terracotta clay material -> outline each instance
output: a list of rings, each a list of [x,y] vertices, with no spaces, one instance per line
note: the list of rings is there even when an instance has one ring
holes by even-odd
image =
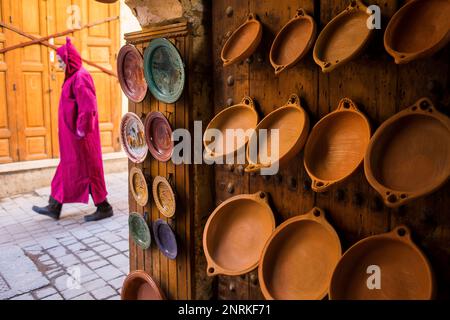
[[[226,108],[214,117],[207,126],[203,140],[204,146],[206,151],[206,155],[210,158],[226,157],[226,156],[239,151],[244,147],[248,140],[248,136],[247,135],[243,141],[235,141],[230,144],[234,147],[227,153],[227,135],[226,133],[227,129],[240,130],[246,131],[255,129],[258,122],[258,115],[255,109],[253,100],[249,97],[244,97],[239,104]],[[208,138],[207,133],[209,129],[217,129],[222,133],[220,141],[213,141],[216,147],[212,148],[209,146],[212,141]],[[222,152],[218,150],[217,146],[222,146]]]
[[[335,300],[425,300],[434,298],[435,289],[433,272],[430,263],[418,247],[411,241],[409,228],[400,226],[390,232],[366,238],[358,242],[345,252],[335,268],[331,279],[329,291],[329,298]],[[368,285],[376,285],[369,277],[378,271],[380,282],[379,289],[369,289]]]
[[[258,46],[262,37],[262,25],[251,12],[248,16],[246,21],[234,31],[224,45],[221,53],[221,57],[224,67],[243,60],[251,56]]]
[[[265,299],[294,300],[303,300],[322,299],[327,295],[329,282],[333,271],[342,254],[340,241],[335,229],[326,221],[323,210],[314,207],[309,213],[288,219],[280,225],[271,236],[264,247],[258,272],[261,289]]]
[[[141,102],[145,98],[147,91],[147,84],[145,80],[143,69],[143,58],[139,51],[132,45],[129,44],[122,47],[118,53],[117,62],[117,73],[121,87],[126,96],[132,101],[136,103]]]
[[[367,8],[363,3],[358,0],[352,0],[346,9],[327,24],[320,34],[315,45],[313,55],[315,61],[322,69],[324,73],[329,72],[349,61],[359,54],[364,48],[369,40],[373,30],[367,27],[367,22],[370,16],[367,12]]]
[[[171,158],[174,146],[174,143],[172,139],[172,129],[169,122],[165,116],[161,112],[153,111],[146,116],[145,122],[145,134],[147,145],[152,156],[157,160],[162,162],[166,162]]]
[[[306,55],[313,45],[316,35],[316,24],[313,18],[306,13],[303,9],[298,9],[295,17],[288,22],[278,33],[271,47],[270,54],[270,61],[275,70],[275,74],[278,74],[298,62]]]
[[[174,217],[176,210],[176,197],[171,185],[169,181],[165,178],[161,176],[154,177],[152,188],[153,194],[153,198],[157,207],[161,214],[169,218]]]
[[[144,271],[140,270],[137,270],[130,273],[125,279],[122,287],[121,294],[121,300],[166,300],[162,291],[150,275]]]
[[[268,195],[264,192],[258,192],[254,194],[244,194],[233,197],[225,201],[216,208],[209,218],[206,224],[203,235],[203,246],[207,262],[207,274],[210,276],[221,274],[226,275],[239,275],[244,274],[256,268],[258,265],[261,253],[267,240],[270,236],[275,228],[275,222],[272,210],[268,204]]]
[[[136,167],[132,167],[129,174],[129,183],[131,192],[135,200],[139,206],[146,206],[149,196],[148,188],[147,184],[147,180],[143,173],[140,169]]]
[[[317,192],[321,192],[325,191],[332,185],[343,180],[352,174],[359,166],[363,161],[366,150],[369,143],[371,134],[370,125],[365,115],[359,111],[353,101],[347,98],[343,98],[340,102],[337,109],[320,120],[314,127],[311,132],[305,147],[304,162],[305,168],[312,181],[312,189]]]
[[[421,58],[429,56],[433,54],[445,46],[450,41],[450,1],[446,0],[414,0],[403,6],[391,19],[386,29],[384,37],[384,44],[387,51],[395,60],[396,64],[403,64]]]
[[[386,205],[390,207],[397,207],[417,198],[435,191],[447,181],[450,175],[450,119],[435,109],[431,101],[423,97],[412,106],[398,113],[383,123],[378,129],[371,140],[365,156],[365,174],[370,184],[383,198]]]
[[[142,163],[145,159],[147,155],[148,149],[145,140],[144,126],[140,118],[135,114],[131,112],[127,112],[122,118],[120,126],[120,140],[122,147],[124,151],[127,155],[130,160],[135,163]]]
[[[307,114],[301,106],[299,97],[293,93],[286,104],[268,114],[257,126],[254,135],[252,135],[247,146],[247,159],[249,164],[245,169],[246,172],[255,172],[276,162],[279,161],[280,165],[286,163],[296,155],[303,147],[306,141],[309,130],[309,119]],[[271,159],[271,150],[272,146],[271,133],[273,129],[279,130],[278,159]],[[252,159],[250,152],[250,145],[258,143],[258,152],[257,159]],[[267,129],[267,139],[259,139],[259,131],[262,129]],[[268,159],[263,159],[260,154],[266,155],[266,151]]]

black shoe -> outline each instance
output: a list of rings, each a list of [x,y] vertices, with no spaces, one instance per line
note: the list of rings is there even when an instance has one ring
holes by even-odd
[[[98,205],[97,204],[97,209],[95,213],[88,215],[84,216],[84,220],[87,222],[96,221],[104,219],[113,216],[113,209],[106,199],[105,201]]]
[[[55,199],[51,196],[49,198],[49,204],[45,207],[40,207],[34,206],[33,205],[32,210],[39,214],[45,215],[52,218],[56,220],[59,220],[60,215],[62,208],[62,204],[60,203]]]

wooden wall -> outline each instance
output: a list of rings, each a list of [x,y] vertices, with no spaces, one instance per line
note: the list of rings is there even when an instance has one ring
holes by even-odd
[[[303,7],[310,14],[314,16],[320,30],[336,15],[348,5],[350,1],[334,0],[248,0],[214,0],[213,7],[214,104],[216,114],[229,104],[237,104],[245,94],[255,98],[262,116],[283,105],[291,93],[298,93],[314,125],[320,118],[336,108],[340,98],[350,97],[370,119],[373,131],[385,120],[397,112],[411,105],[420,98],[426,96],[431,97],[437,108],[449,114],[449,100],[448,92],[449,48],[442,50],[431,58],[400,66],[395,65],[392,58],[385,52],[383,45],[383,33],[389,19],[404,2],[393,0],[374,0],[370,3],[381,6],[383,17],[383,29],[377,31],[369,47],[362,56],[329,74],[323,74],[312,58],[312,52],[292,69],[283,72],[279,77],[275,76],[268,57],[271,44],[276,34],[287,21],[295,15],[297,8]],[[240,170],[226,166],[215,166],[216,205],[230,197],[242,193],[252,193],[262,189],[270,193],[272,206],[279,222],[291,216],[306,213],[313,205],[325,209],[329,220],[339,234],[344,250],[357,241],[367,236],[388,231],[399,224],[406,224],[412,229],[413,238],[430,259],[437,276],[438,298],[450,298],[450,290],[450,187],[450,183],[432,195],[415,201],[398,209],[388,209],[368,183],[361,168],[349,179],[333,187],[325,193],[317,194],[311,191],[309,179],[303,167],[303,154],[301,153],[286,167],[281,169],[278,176],[265,177],[240,174]],[[243,22],[249,12],[255,13],[263,24],[263,40],[257,51],[249,61],[223,68],[220,58],[220,52],[224,43],[233,30]],[[250,274],[239,277],[219,277],[217,295],[218,299],[262,299],[258,283],[257,272],[253,270]],[[226,10],[230,6],[234,13],[227,17]],[[228,85],[229,76],[233,78],[234,84]],[[227,188],[230,183],[235,188]]]

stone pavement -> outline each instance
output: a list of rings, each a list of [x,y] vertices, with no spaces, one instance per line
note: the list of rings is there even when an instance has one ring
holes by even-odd
[[[120,290],[124,277],[129,271],[128,234],[128,189],[127,172],[106,175],[106,181],[109,194],[108,199],[113,206],[115,215],[111,218],[96,222],[85,223],[82,216],[96,211],[92,201],[89,205],[73,204],[64,205],[60,220],[56,221],[47,217],[36,214],[31,210],[32,205],[46,205],[50,188],[37,189],[34,193],[0,199],[0,299],[46,299],[50,300],[67,299],[120,299]]]

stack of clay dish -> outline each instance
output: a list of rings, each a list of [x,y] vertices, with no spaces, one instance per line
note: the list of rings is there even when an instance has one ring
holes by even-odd
[[[146,214],[143,218],[139,213],[133,212],[129,216],[128,222],[129,228],[129,232],[131,237],[138,246],[145,250],[149,248],[151,243],[151,236],[149,228],[146,221]]]
[[[122,287],[121,296],[121,300],[166,300],[162,291],[150,275],[144,271],[140,270],[137,270],[130,273],[125,279]]]
[[[329,291],[329,298],[335,300],[425,300],[432,299],[435,293],[433,272],[429,262],[423,253],[412,241],[410,237],[410,231],[404,226],[399,226],[391,232],[368,237],[358,242],[345,252],[335,268],[331,279]]]
[[[322,69],[324,73],[330,72],[339,66],[349,61],[359,54],[365,47],[369,40],[373,30],[368,28],[367,22],[371,14],[367,12],[367,8],[363,3],[358,0],[352,0],[349,6],[342,12],[327,24],[320,34],[315,45],[313,53],[314,60]]]
[[[354,103],[349,98],[344,98],[340,102],[337,109],[320,120],[314,127],[311,132],[305,147],[304,162],[305,168],[312,181],[312,189],[316,192],[321,192],[325,191],[332,185],[343,180],[352,174],[359,166],[362,162],[370,139],[371,132],[369,122],[363,113],[359,111]]]
[[[243,141],[235,141],[229,144],[233,146],[232,150],[227,150],[227,129],[236,130],[242,130],[245,132],[249,130],[254,130],[258,122],[258,116],[252,98],[245,96],[239,104],[224,109],[211,120],[206,129],[204,134],[203,141],[206,153],[205,156],[211,159],[224,158],[228,156],[241,151],[245,152],[245,146],[248,140],[248,136],[247,135]],[[220,140],[215,140],[214,143],[215,148],[210,148],[211,139],[208,135],[208,131],[212,129],[219,130],[221,133]],[[219,150],[220,146],[222,149],[221,153]]]
[[[387,51],[395,60],[396,64],[403,64],[414,60],[432,55],[446,45],[450,39],[450,1],[446,0],[413,0],[404,5],[391,19],[386,29],[384,37],[384,44]]]
[[[140,118],[134,113],[128,112],[122,118],[120,126],[120,140],[122,147],[124,151],[127,155],[130,160],[135,163],[140,163],[144,161],[148,152],[148,148],[145,139],[144,126]]]
[[[423,97],[412,106],[398,113],[383,123],[375,133],[370,142],[365,158],[365,174],[370,184],[383,198],[386,205],[390,207],[397,207],[417,198],[428,194],[436,190],[446,182],[450,175],[450,119],[435,109],[431,101]]]
[[[252,55],[257,48],[262,38],[262,26],[253,13],[249,13],[246,21],[234,31],[225,43],[221,52],[221,57],[224,66],[227,66],[245,59]]]
[[[160,213],[169,218],[171,218],[175,215],[176,209],[176,197],[171,185],[169,181],[165,178],[161,176],[154,177],[152,188],[153,198],[158,209]]]
[[[145,135],[147,144],[150,152],[153,157],[157,160],[162,162],[166,162],[171,158],[174,146],[174,143],[172,139],[172,129],[169,122],[165,116],[161,112],[151,111],[147,116],[144,123],[145,127]]]
[[[163,38],[159,38],[150,41],[150,45],[144,50],[144,75],[150,91],[155,98],[164,103],[174,103],[180,98],[183,92],[185,81],[185,75],[184,64],[180,54],[177,49],[169,40]]]
[[[148,189],[147,180],[143,173],[140,169],[136,167],[132,167],[129,174],[129,183],[131,192],[135,200],[138,205],[143,207],[147,204],[149,197],[149,193]]]
[[[313,18],[306,13],[304,9],[299,8],[294,18],[289,21],[278,33],[271,47],[270,54],[270,61],[275,70],[276,75],[280,73],[284,70],[292,66],[302,59],[306,55],[313,45],[316,35],[316,24]]]
[[[275,228],[275,222],[272,210],[268,204],[267,194],[263,192],[258,192],[254,194],[244,194],[233,197],[225,201],[216,208],[209,218],[206,224],[203,235],[203,246],[207,262],[207,275],[212,276],[220,274],[233,276],[247,273],[256,268],[258,265],[263,248]]]
[[[159,249],[167,258],[172,259],[176,259],[178,251],[177,248],[177,244],[176,237],[172,229],[167,222],[161,219],[159,219],[154,222],[152,226],[154,239]]]
[[[322,299],[326,297],[332,273],[341,256],[341,246],[339,238],[335,230],[326,220],[323,211],[318,208],[313,208],[309,213],[288,219],[280,225],[271,236],[267,242],[263,251],[259,268],[259,279],[262,292],[266,299],[289,300],[303,300]]]
[[[144,75],[143,68],[143,58],[139,51],[132,45],[127,44],[120,49],[117,60],[117,72],[121,88],[124,93],[132,102],[139,103],[145,98],[147,91],[147,86]]]
[[[286,163],[296,155],[303,147],[306,141],[309,130],[309,118],[305,111],[301,106],[299,96],[292,94],[286,104],[268,114],[257,126],[255,132],[251,137],[247,146],[247,160],[249,163],[245,170],[247,172],[256,172],[266,167],[269,167],[278,161],[280,165]],[[279,131],[278,159],[271,159],[271,149],[272,147],[271,132],[274,128]],[[257,159],[253,159],[250,150],[257,145],[258,147]],[[259,132],[262,128],[267,130],[267,139],[260,139]],[[267,159],[264,159],[261,154],[267,155]]]

